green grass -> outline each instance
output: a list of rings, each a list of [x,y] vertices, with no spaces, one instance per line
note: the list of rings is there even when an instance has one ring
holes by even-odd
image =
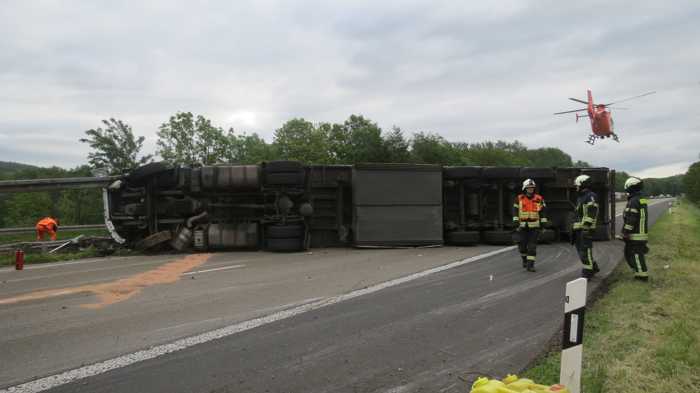
[[[98,249],[92,246],[78,251],[59,252],[52,254],[38,252],[31,252],[27,251],[25,255],[25,264],[46,263],[93,257],[97,257],[101,255]],[[57,240],[70,240],[80,235],[89,236],[109,236],[107,229],[91,229],[89,230],[81,230],[63,231],[59,230],[57,233]],[[5,244],[21,242],[30,242],[36,240],[36,233],[20,233],[18,234],[4,234],[0,235],[0,244]],[[15,265],[15,259],[14,252],[10,254],[0,254],[0,266]]]
[[[81,234],[85,236],[109,236],[109,232],[105,229],[91,229],[79,230],[63,231],[59,229],[57,236],[57,240],[69,240],[76,237]],[[19,242],[27,242],[36,241],[36,232],[26,232],[28,233],[4,234],[0,234],[0,244],[14,243]],[[51,240],[45,234],[44,239],[47,240]]]
[[[86,258],[101,256],[99,252],[95,247],[90,246],[90,247],[79,251],[60,253],[58,252],[54,254],[42,253],[29,253],[25,254],[25,264],[29,264],[46,263],[62,261]],[[0,255],[0,266],[15,265],[15,255],[2,254],[4,255]]]
[[[683,200],[671,214],[664,215],[652,228],[649,245],[651,251],[647,256],[651,279],[649,283],[634,281],[630,269],[625,263],[621,263],[609,279],[609,292],[591,307],[586,315],[584,354],[583,391],[587,393],[618,392],[642,393],[661,392],[700,392],[700,209]],[[558,383],[560,354],[556,352],[545,357],[522,375],[544,384]]]

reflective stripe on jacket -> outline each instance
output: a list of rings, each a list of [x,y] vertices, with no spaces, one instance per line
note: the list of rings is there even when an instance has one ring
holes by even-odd
[[[622,233],[627,236],[629,240],[638,241],[648,241],[648,204],[646,199],[642,197],[640,193],[636,193],[629,196],[623,215],[624,224],[622,229]]]
[[[545,215],[545,211],[546,205],[542,196],[538,194],[533,194],[531,198],[524,194],[519,194],[513,206],[513,219],[514,223],[519,223],[519,227],[525,227],[536,228],[540,226],[540,223],[546,223],[547,219]]]
[[[598,209],[597,196],[592,190],[584,189],[578,199],[575,211],[575,221],[573,225],[573,230],[582,230],[580,229],[590,230],[595,229],[597,221]]]

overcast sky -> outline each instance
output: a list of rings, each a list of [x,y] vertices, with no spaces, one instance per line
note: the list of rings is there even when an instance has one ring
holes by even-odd
[[[157,127],[179,110],[205,115],[221,127],[258,133],[271,142],[273,131],[290,118],[301,117],[314,122],[342,122],[351,114],[363,114],[386,130],[395,125],[407,132],[437,132],[450,141],[519,140],[529,147],[554,146],[581,160],[647,177],[683,173],[700,155],[700,1],[685,1],[451,1],[239,1],[2,1],[0,5],[0,160],[70,167],[86,162],[87,147],[77,142],[87,129],[100,126],[101,119],[114,117],[131,124],[136,134],[146,136],[146,152],[154,152]],[[583,142],[591,131],[587,121],[576,123],[574,115],[552,116],[553,112],[582,107],[566,97],[584,98],[589,87],[598,103],[655,90],[659,93],[623,104],[630,110],[612,111],[621,144],[606,139],[591,146]]]

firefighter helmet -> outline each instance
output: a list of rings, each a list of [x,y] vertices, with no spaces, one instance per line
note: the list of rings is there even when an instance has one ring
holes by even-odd
[[[574,183],[578,188],[585,188],[585,187],[590,185],[590,176],[583,174],[575,178]]]
[[[536,187],[536,183],[531,179],[526,179],[522,184],[522,190],[524,191],[529,187],[535,188]]]
[[[624,187],[625,191],[629,193],[635,192],[641,190],[643,186],[643,181],[640,179],[636,177],[629,177],[625,182]]]

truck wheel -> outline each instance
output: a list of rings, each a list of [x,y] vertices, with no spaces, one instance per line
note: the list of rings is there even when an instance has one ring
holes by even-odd
[[[478,231],[455,231],[453,232],[448,232],[446,236],[447,243],[451,245],[468,246],[472,246],[477,244],[480,239],[480,235]]]
[[[297,251],[301,251],[304,249],[304,245],[303,238],[273,239],[267,239],[267,248],[269,251],[288,252]]]
[[[266,231],[266,238],[269,239],[291,239],[289,238],[298,239],[304,237],[304,226],[295,224],[293,225],[271,225],[267,226]]]
[[[484,242],[488,244],[501,245],[512,245],[514,241],[513,240],[513,236],[511,231],[499,230],[491,230],[485,231],[483,233]]]

